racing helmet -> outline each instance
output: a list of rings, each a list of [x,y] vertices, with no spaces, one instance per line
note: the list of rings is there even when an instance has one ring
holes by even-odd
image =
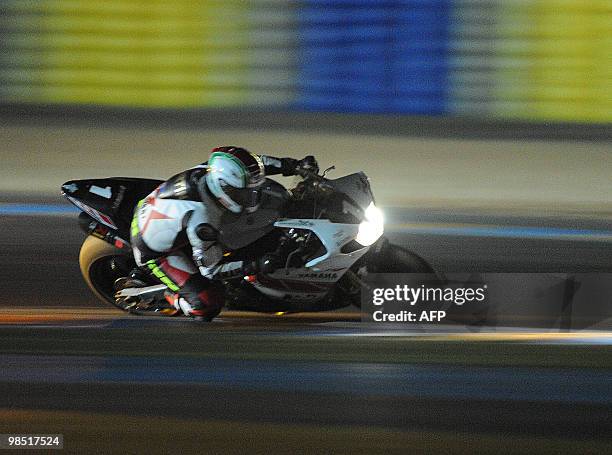
[[[265,178],[265,172],[263,163],[260,157],[242,148],[233,146],[215,147],[208,161],[208,168],[206,176],[206,183],[213,196],[226,208],[234,213],[240,213],[244,210],[248,213],[254,212],[259,206],[261,195],[261,188]]]

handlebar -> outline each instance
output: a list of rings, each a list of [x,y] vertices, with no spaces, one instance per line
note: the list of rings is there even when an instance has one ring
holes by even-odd
[[[316,180],[323,179],[325,178],[309,168],[298,168],[296,171],[298,176],[302,177],[304,180],[311,179]]]
[[[308,169],[298,170],[298,175],[303,179],[303,183],[308,187],[310,187],[314,190],[321,190],[325,191],[329,190],[333,188],[329,183],[328,185],[329,180],[325,177],[323,175],[319,175],[318,173]]]

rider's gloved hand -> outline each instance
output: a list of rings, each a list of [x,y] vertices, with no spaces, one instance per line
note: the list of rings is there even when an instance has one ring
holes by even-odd
[[[285,176],[301,175],[301,172],[306,171],[318,173],[319,169],[315,157],[310,155],[302,159],[298,160],[291,158],[282,158],[281,162],[282,164],[282,175]]]
[[[301,171],[305,171],[317,174],[319,170],[318,164],[316,160],[313,155],[309,155],[297,162],[296,171],[299,175]]]

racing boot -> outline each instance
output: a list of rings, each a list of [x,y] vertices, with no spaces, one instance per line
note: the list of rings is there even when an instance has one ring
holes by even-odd
[[[190,303],[185,299],[178,294],[174,294],[166,293],[166,300],[177,310],[181,312],[186,316],[191,318],[197,322],[210,322],[218,313],[218,312],[212,316],[201,310],[194,309]]]

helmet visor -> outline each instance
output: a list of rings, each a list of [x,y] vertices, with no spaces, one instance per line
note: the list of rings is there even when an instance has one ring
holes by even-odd
[[[248,212],[251,212],[257,209],[259,205],[261,197],[261,190],[259,187],[249,188],[236,188],[226,184],[225,182],[221,181],[221,188],[229,197],[232,200]]]

